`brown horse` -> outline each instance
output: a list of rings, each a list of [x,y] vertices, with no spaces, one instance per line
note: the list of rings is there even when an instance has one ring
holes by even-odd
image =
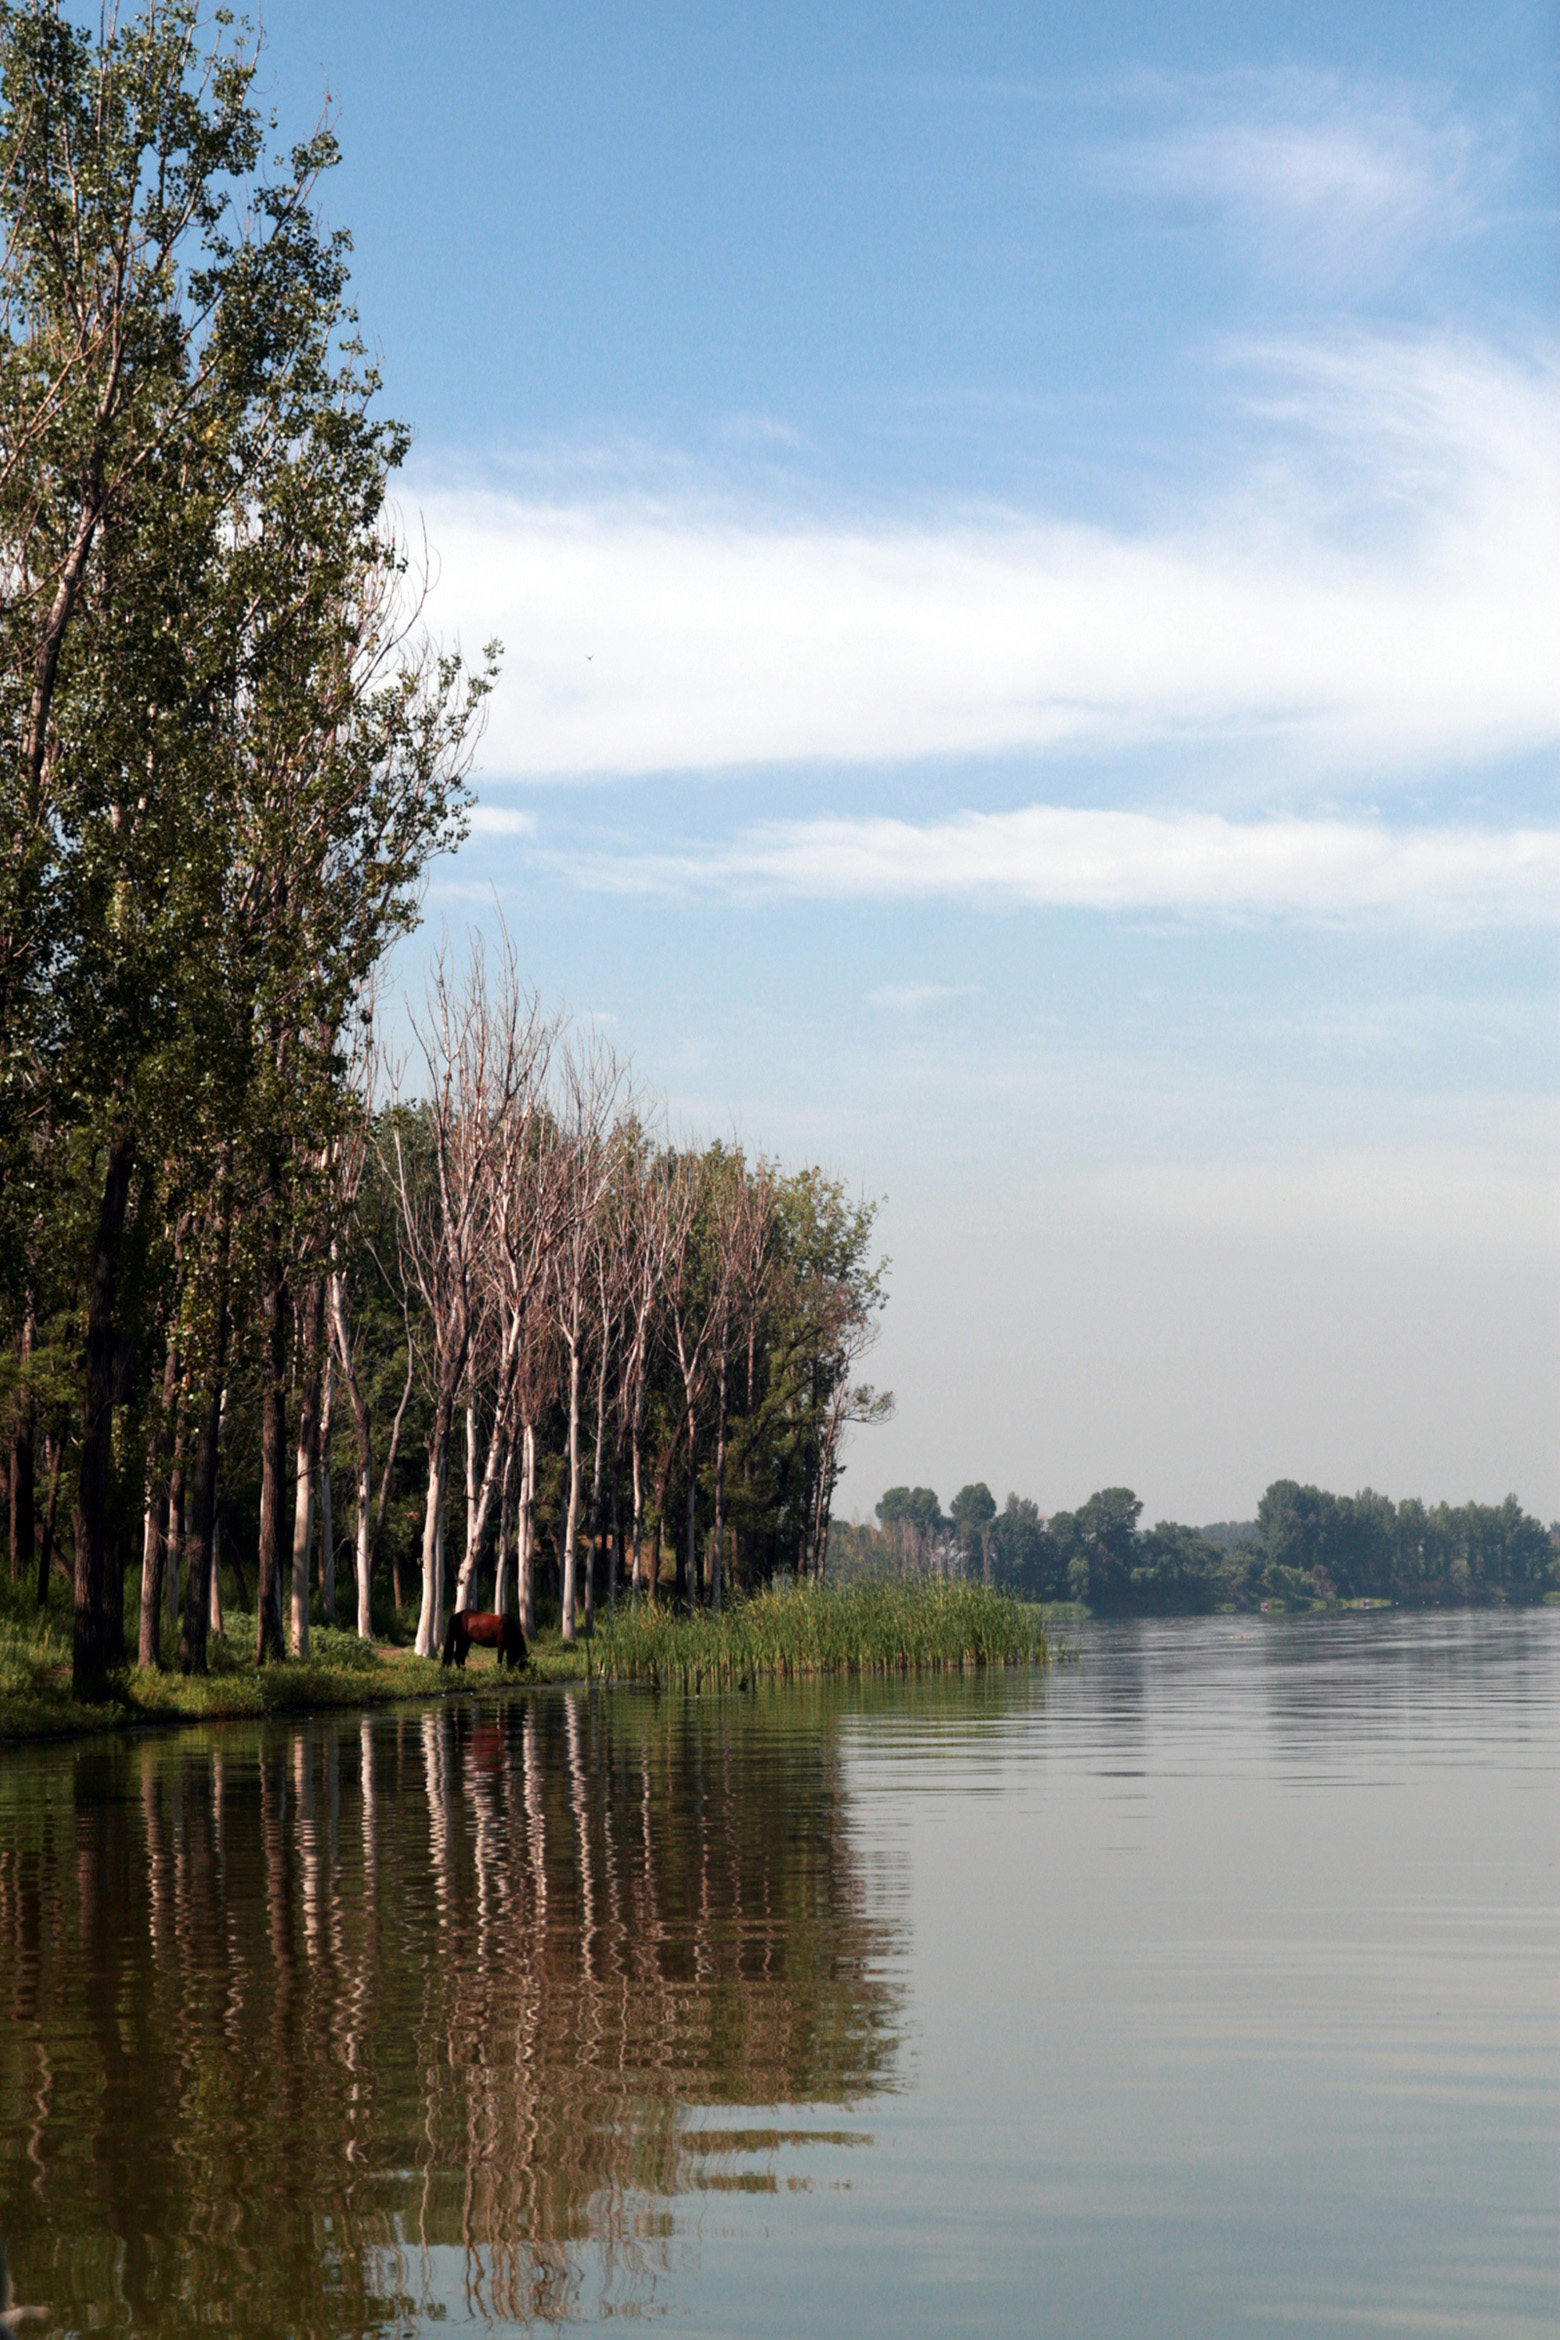
[[[524,1668],[529,1660],[524,1632],[516,1619],[491,1612],[456,1611],[451,1617],[442,1652],[441,1664],[464,1667],[471,1645],[496,1649],[498,1663]]]

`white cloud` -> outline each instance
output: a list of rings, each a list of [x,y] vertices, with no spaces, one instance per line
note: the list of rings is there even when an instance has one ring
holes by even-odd
[[[532,834],[536,826],[536,814],[523,810],[480,803],[472,808],[470,818],[473,831],[480,834],[516,836]]]
[[[958,998],[971,996],[979,987],[969,984],[954,984],[928,981],[912,982],[879,986],[867,995],[870,1004],[896,1012],[913,1013],[928,1007],[937,1006]]]
[[[1324,77],[1291,74],[1172,85],[1193,118],[1164,133],[1130,141],[1108,151],[1100,167],[1108,183],[1161,203],[1202,205],[1224,213],[1237,234],[1258,244],[1265,264],[1281,263],[1330,282],[1385,282],[1418,247],[1469,227],[1477,216],[1478,144],[1465,122],[1431,115],[1411,97],[1347,89]]]
[[[1221,476],[1179,528],[1136,532],[1013,515],[874,522],[799,521],[714,508],[695,497],[523,500],[468,488],[429,494],[424,510],[442,568],[433,606],[439,623],[475,642],[500,633],[509,649],[484,754],[489,770],[514,776],[622,774],[809,762],[885,762],[1135,742],[1259,740],[1290,786],[1297,759],[1330,775],[1408,773],[1549,745],[1560,731],[1560,416],[1552,361],[1522,364],[1473,346],[1358,340],[1264,353],[1269,457],[1243,487]]]
[[[1337,921],[1384,917],[1440,927],[1560,924],[1560,829],[1392,828],[1372,821],[1284,818],[1238,822],[1213,814],[1144,812],[1037,805],[1002,813],[969,812],[920,824],[889,818],[829,818],[759,824],[728,845],[696,846],[683,852],[549,855],[549,859],[587,887],[624,894],[697,889],[766,890],[810,898],[893,901],[959,899],[990,904]]]

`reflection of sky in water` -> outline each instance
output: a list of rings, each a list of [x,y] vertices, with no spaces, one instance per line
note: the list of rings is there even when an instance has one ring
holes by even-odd
[[[1542,1613],[1095,1628],[1078,1666],[1030,1677],[772,1693],[723,1701],[535,1697],[508,1710],[214,1739],[20,1757],[0,1780],[0,2197],[27,2296],[118,2305],[102,2326],[173,2332],[195,2320],[195,2285],[241,2329],[393,2332],[625,2317],[706,2334],[1262,2335],[1271,2331],[1548,2334],[1558,2311],[1560,1614]],[[55,2097],[40,2123],[41,2049]]]

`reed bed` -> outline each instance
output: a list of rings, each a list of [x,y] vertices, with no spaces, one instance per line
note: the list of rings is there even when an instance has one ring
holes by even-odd
[[[1051,1652],[1039,1609],[984,1586],[958,1583],[904,1584],[889,1580],[839,1590],[808,1584],[762,1592],[728,1607],[722,1614],[679,1614],[643,1601],[626,1602],[598,1630],[590,1649],[590,1671],[611,1680],[668,1689],[741,1688],[759,1680],[896,1674],[1049,1663]]]

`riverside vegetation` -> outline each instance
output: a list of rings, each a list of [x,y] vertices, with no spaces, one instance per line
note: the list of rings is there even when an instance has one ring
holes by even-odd
[[[803,1581],[768,1589],[732,1604],[722,1613],[680,1611],[644,1600],[622,1603],[592,1638],[567,1645],[553,1626],[533,1641],[525,1673],[506,1677],[474,1653],[467,1673],[453,1673],[405,1644],[365,1642],[355,1634],[317,1625],[308,1658],[280,1666],[255,1666],[239,1634],[212,1640],[207,1673],[188,1677],[158,1670],[123,1669],[90,1704],[72,1695],[69,1676],[69,1615],[61,1598],[41,1610],[0,1585],[0,1739],[40,1738],[131,1723],[206,1721],[454,1696],[479,1685],[488,1694],[516,1683],[593,1681],[689,1691],[750,1689],[763,1680],[863,1677],[1047,1663],[1051,1654],[1041,1610],[1006,1593],[973,1583],[866,1582],[841,1588]]]
[[[384,1061],[377,1001],[388,952],[415,925],[428,866],[466,834],[471,763],[500,649],[470,667],[427,635],[418,581],[387,499],[408,435],[385,418],[348,295],[346,238],[321,227],[316,197],[337,150],[326,129],[271,161],[243,30],[174,0],[83,29],[53,0],[0,6],[0,712],[5,728],[0,906],[0,1318],[11,1590],[52,1634],[57,1576],[69,1586],[72,1695],[170,1703],[160,1669],[231,1682],[239,1618],[256,1668],[318,1666],[310,1634],[349,1621],[365,1645],[415,1607],[415,1655],[435,1657],[450,1605],[514,1608],[529,1634],[549,1609],[570,1648],[627,1592],[709,1610],[780,1575],[821,1582],[844,1431],[891,1408],[860,1372],[885,1296],[871,1204],[828,1177],[724,1145],[670,1144],[624,1061],[526,990],[512,944],[442,947],[411,1025],[411,1085]]]
[[[928,1490],[899,1490],[870,1530],[834,1520],[846,1430],[887,1417],[893,1400],[861,1375],[886,1299],[873,1205],[824,1174],[722,1144],[672,1143],[625,1061],[527,990],[512,943],[442,946],[410,1020],[410,1078],[385,1056],[379,1001],[389,952],[416,924],[428,867],[467,833],[471,768],[500,646],[470,665],[428,635],[417,573],[388,502],[408,434],[385,416],[348,292],[348,239],[321,226],[317,191],[337,152],[327,128],[271,158],[244,33],[177,0],[82,27],[54,0],[0,2],[0,1362],[9,1559],[0,1683],[7,1714],[222,1712],[427,1688],[452,1605],[516,1612],[546,1669],[659,1681],[1006,1658],[1040,1644],[1011,1595],[1113,1610],[1343,1597],[1416,1582],[1422,1597],[1530,1597],[1553,1577],[1552,1543],[1516,1509],[1432,1513],[1292,1491],[1312,1527],[1234,1544],[1167,1524],[1141,1535],[1131,1492],[1107,1489],[1071,1516],[966,1488],[946,1523]],[[828,1600],[825,1579],[887,1573],[967,1586]]]

